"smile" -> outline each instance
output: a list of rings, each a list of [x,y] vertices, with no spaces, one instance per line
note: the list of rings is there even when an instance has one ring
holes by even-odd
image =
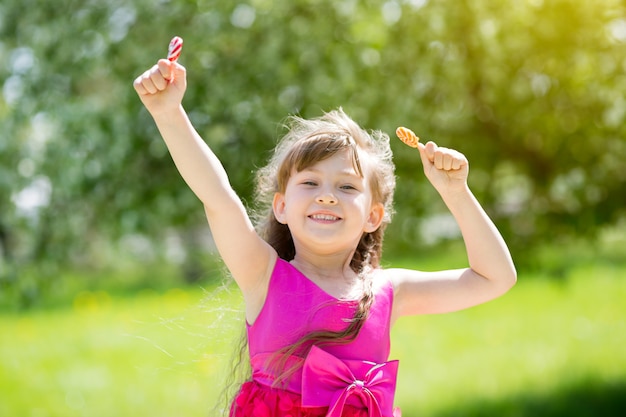
[[[314,220],[325,221],[335,221],[340,220],[340,218],[336,216],[328,214],[314,214],[310,216],[309,217]]]

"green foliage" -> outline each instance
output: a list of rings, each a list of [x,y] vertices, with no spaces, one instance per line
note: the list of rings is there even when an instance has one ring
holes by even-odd
[[[311,117],[340,106],[367,128],[393,132],[398,125],[410,126],[424,139],[460,149],[471,159],[471,187],[493,216],[517,255],[542,240],[577,235],[591,236],[599,226],[613,223],[624,217],[626,143],[624,139],[626,31],[622,1],[532,0],[515,2],[486,0],[347,0],[151,1],[5,0],[0,6],[0,125],[0,290],[19,286],[25,264],[37,269],[35,287],[45,288],[63,266],[74,265],[97,268],[117,260],[117,255],[103,256],[129,236],[143,238],[152,253],[167,253],[167,236],[176,235],[192,263],[205,248],[195,232],[203,222],[201,205],[181,181],[151,120],[132,91],[132,79],[165,54],[168,41],[175,34],[186,39],[181,61],[189,71],[189,90],[184,102],[197,128],[222,159],[236,190],[248,202],[252,202],[252,170],[263,163],[282,129],[280,123],[289,112]],[[388,248],[424,245],[455,234],[443,223],[432,222],[444,208],[424,180],[417,155],[396,141],[395,146],[398,177],[397,220],[389,229]]]

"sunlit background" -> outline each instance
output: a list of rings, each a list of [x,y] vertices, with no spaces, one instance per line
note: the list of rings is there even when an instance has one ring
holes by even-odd
[[[184,104],[198,130],[222,160],[239,195],[252,207],[254,170],[265,162],[288,114],[312,117],[340,106],[364,127],[392,134],[399,125],[410,127],[423,139],[461,150],[470,159],[470,186],[504,234],[516,261],[520,282],[509,295],[486,305],[450,315],[405,319],[393,330],[394,356],[402,360],[397,400],[407,416],[574,416],[617,415],[626,405],[626,232],[626,3],[615,0],[253,0],[245,1],[219,0],[3,0],[0,8],[0,416],[213,416],[242,333],[241,301],[216,256],[200,203],[180,178],[153,123],[132,89],[132,80],[166,54],[170,37],[181,36],[185,42],[180,62],[187,67],[189,86]],[[422,173],[416,153],[393,141],[398,180],[395,217],[385,240],[385,264],[431,270],[465,265],[458,229]]]

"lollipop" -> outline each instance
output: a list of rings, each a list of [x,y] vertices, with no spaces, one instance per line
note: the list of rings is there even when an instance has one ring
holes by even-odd
[[[180,55],[182,50],[183,42],[182,38],[175,36],[170,42],[169,46],[168,51],[167,59],[173,62],[177,61]]]
[[[411,147],[416,148],[418,147],[419,138],[415,134],[414,132],[407,128],[403,127],[398,127],[396,130],[396,134],[402,142]]]

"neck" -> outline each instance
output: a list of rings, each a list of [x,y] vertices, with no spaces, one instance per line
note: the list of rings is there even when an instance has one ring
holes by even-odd
[[[353,251],[347,254],[327,255],[322,256],[308,253],[297,252],[291,263],[309,278],[322,281],[329,280],[346,282],[353,283],[356,273],[351,269],[350,265],[353,255]]]
[[[350,260],[330,260],[325,258],[320,262],[314,259],[296,255],[296,256],[291,262],[292,264],[305,272],[312,272],[321,277],[336,278],[339,276],[344,275],[346,271],[351,271],[350,264]]]

